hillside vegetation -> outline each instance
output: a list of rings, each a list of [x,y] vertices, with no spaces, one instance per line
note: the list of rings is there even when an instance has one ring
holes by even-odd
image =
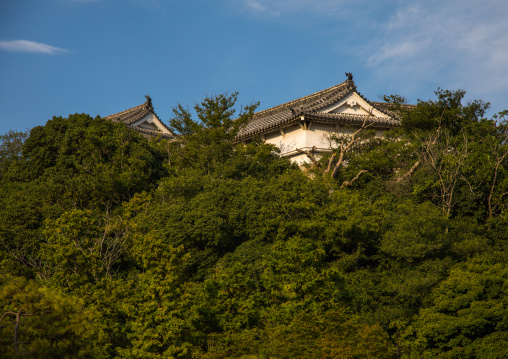
[[[399,96],[386,97],[402,117],[402,125],[380,140],[366,127],[354,138],[330,138],[336,145],[335,153],[315,161],[303,171],[277,154],[277,149],[257,139],[246,145],[233,142],[239,127],[250,119],[256,106],[247,106],[235,115],[236,94],[210,97],[196,106],[197,120],[182,105],[175,109],[169,127],[181,135],[176,141],[148,140],[123,125],[81,114],[55,118],[27,133],[10,132],[2,136],[0,166],[0,358],[508,358],[508,131],[503,112],[491,119],[484,118],[488,105],[480,101],[463,104],[464,91],[437,91],[434,100],[420,102],[410,111]]]

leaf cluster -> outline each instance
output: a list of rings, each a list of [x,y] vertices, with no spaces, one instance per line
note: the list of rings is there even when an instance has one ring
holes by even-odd
[[[180,136],[175,140],[149,141],[123,125],[84,115],[55,118],[25,134],[7,133],[0,144],[0,262],[3,268],[0,277],[0,356],[5,357],[181,358],[506,358],[508,273],[507,269],[508,141],[504,112],[491,119],[484,118],[488,104],[478,101],[462,105],[463,91],[437,91],[436,98],[410,107],[401,96],[387,96],[402,119],[401,127],[381,137],[365,126],[355,137],[330,138],[334,150],[304,171],[278,155],[277,149],[256,139],[247,144],[235,143],[235,136],[252,117],[255,105],[244,106],[239,119],[234,119],[237,94],[212,96],[194,107],[197,118],[179,104],[169,125]],[[326,169],[340,163],[334,176]]]

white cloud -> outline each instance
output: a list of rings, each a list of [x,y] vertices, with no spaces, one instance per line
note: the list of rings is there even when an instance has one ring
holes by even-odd
[[[424,44],[420,42],[410,41],[405,41],[407,42],[385,45],[378,49],[375,55],[370,56],[367,62],[371,66],[379,63],[388,59],[395,58],[400,58],[398,59],[406,58],[410,58],[414,56],[422,48]]]
[[[330,35],[331,48],[342,55],[348,54],[375,73],[378,81],[389,82],[402,93],[418,92],[422,88],[432,86],[452,89],[465,88],[472,98],[482,98],[504,106],[508,95],[508,10],[508,0],[387,0],[380,2],[362,0],[354,1],[337,0],[225,0],[239,5],[256,16],[289,17],[291,26],[295,24],[309,24],[309,30],[319,25],[320,19],[326,19],[326,36]]]
[[[0,49],[3,50],[13,52],[27,52],[47,54],[54,55],[56,54],[68,52],[68,50],[48,45],[43,43],[39,43],[27,40],[10,40],[8,41],[0,41]]]
[[[400,8],[385,23],[378,23],[377,33],[369,43],[364,46],[363,56],[368,66],[388,77],[397,77],[414,81],[424,81],[431,78],[450,88],[464,88],[477,97],[483,98],[497,95],[495,91],[508,92],[508,18],[508,2],[497,0],[479,2],[475,0],[450,0],[446,2],[437,2],[430,0],[424,3],[415,1]]]
[[[342,11],[344,4],[349,4],[344,0],[266,0],[242,0],[243,5],[249,10],[258,13],[265,13],[273,16],[277,16],[290,13],[294,13],[303,11],[321,14],[330,14]]]
[[[266,11],[266,7],[260,3],[256,1],[248,1],[247,4],[247,6],[254,10],[259,11]]]

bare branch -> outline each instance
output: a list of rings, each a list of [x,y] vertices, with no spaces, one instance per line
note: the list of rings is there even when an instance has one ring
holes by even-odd
[[[324,176],[331,170],[331,167],[333,163],[333,161],[336,155],[336,153],[333,153],[331,157],[329,159],[328,164],[326,169],[323,173],[323,177]]]
[[[372,108],[369,112],[369,114],[364,120],[360,128],[351,135],[351,139],[347,145],[341,145],[339,158],[333,170],[331,177],[334,178],[338,170],[343,163],[344,156],[357,141],[358,140],[356,137],[359,133],[367,128],[373,124],[374,122],[367,124],[367,122],[372,116]]]
[[[463,172],[464,165],[469,154],[469,142],[466,134],[462,130],[462,141],[457,137],[452,137],[450,133],[442,130],[439,126],[434,133],[421,140],[423,160],[422,161],[430,167],[438,178],[436,182],[437,186],[433,190],[432,196],[438,201],[444,216],[448,219],[455,204],[455,190],[458,182],[462,181],[466,178]],[[470,186],[471,193],[474,189]]]
[[[396,179],[397,184],[406,178],[410,177],[416,170],[420,165],[420,161],[416,161],[414,165],[412,166],[410,170],[403,175]]]
[[[354,181],[358,180],[359,176],[364,173],[369,172],[366,170],[362,170],[350,181],[344,181],[340,188],[341,189],[343,189],[345,187],[350,186],[352,185]]]
[[[489,219],[491,217],[493,212],[492,205],[492,198],[494,191],[497,179],[499,168],[499,167],[504,160],[505,158],[508,154],[508,147],[507,149],[502,155],[502,156],[497,158],[495,166],[494,176],[488,198],[488,215]],[[502,198],[505,194],[504,194],[500,197]]]
[[[317,160],[313,153],[315,149],[315,147],[313,147],[312,151],[304,150],[297,148],[296,149],[297,152],[307,155],[307,156],[312,162],[314,168],[320,167]]]

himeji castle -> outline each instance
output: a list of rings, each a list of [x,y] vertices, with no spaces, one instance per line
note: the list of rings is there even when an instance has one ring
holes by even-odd
[[[311,151],[316,155],[331,151],[329,138],[331,134],[340,135],[351,134],[364,124],[368,125],[370,130],[375,130],[377,136],[381,136],[386,131],[401,124],[396,113],[389,110],[390,105],[386,103],[369,101],[358,91],[350,73],[346,73],[347,77],[346,81],[318,92],[255,113],[252,120],[238,133],[236,141],[246,143],[256,136],[280,148],[282,156],[288,157],[293,161],[300,164],[307,161],[306,151]],[[150,97],[146,96],[146,102],[140,105],[116,114],[104,117],[111,120],[122,122],[146,136],[152,136],[175,137],[155,114]]]

